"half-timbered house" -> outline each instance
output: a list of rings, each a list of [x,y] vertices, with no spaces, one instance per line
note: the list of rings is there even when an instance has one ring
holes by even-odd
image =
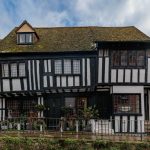
[[[25,20],[19,27],[15,27],[5,38],[0,41],[0,120],[5,120],[6,118],[19,117],[22,115],[28,115],[34,108],[35,104],[44,104],[45,110],[37,114],[41,117],[61,118],[61,107],[71,107],[74,115],[80,109],[84,109],[85,107],[97,105],[96,106],[99,111],[100,118],[104,120],[112,120],[112,127],[115,132],[141,132],[141,125],[144,132],[144,120],[150,120],[150,38],[135,27],[132,26],[128,27],[64,27],[42,28],[33,27]]]

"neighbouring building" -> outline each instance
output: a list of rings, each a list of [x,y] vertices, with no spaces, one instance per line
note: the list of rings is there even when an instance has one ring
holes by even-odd
[[[135,27],[131,26],[127,27],[100,27],[96,26],[78,27],[62,27],[42,28],[33,27],[25,20],[19,27],[15,27],[5,38],[0,41],[0,120],[4,120],[7,118],[20,117],[22,114],[28,116],[36,104],[44,104],[45,110],[38,114],[38,117],[42,117],[61,118],[61,107],[71,107],[73,111],[72,114],[78,113],[78,110],[90,106],[96,106],[99,111],[100,118],[104,120],[112,120],[113,128],[115,132],[141,132],[141,125],[144,132],[144,120],[150,120],[150,38]]]

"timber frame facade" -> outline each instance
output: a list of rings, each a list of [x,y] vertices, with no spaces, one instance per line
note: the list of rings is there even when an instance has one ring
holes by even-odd
[[[19,117],[22,115],[30,116],[30,112],[34,111],[34,106],[37,104],[41,104],[45,106],[45,110],[37,114],[40,117],[46,117],[59,118],[62,116],[61,107],[68,107],[72,108],[71,114],[73,115],[77,114],[79,110],[89,106],[95,106],[99,110],[100,118],[104,120],[113,120],[113,130],[116,132],[141,132],[140,120],[150,120],[150,38],[134,27],[80,27],[46,28],[34,28],[25,20],[20,26],[13,29],[4,39],[0,41],[0,116],[0,120],[4,120],[7,118]],[[142,125],[142,132],[144,132],[144,122]],[[125,127],[123,127],[123,122],[126,122]]]

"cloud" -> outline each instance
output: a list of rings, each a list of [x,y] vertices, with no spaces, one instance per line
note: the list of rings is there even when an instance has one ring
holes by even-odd
[[[87,26],[91,25],[106,26],[129,26],[134,25],[147,34],[150,35],[150,16],[149,12],[150,8],[150,1],[148,0],[90,0],[14,0],[0,0],[0,38],[2,38],[8,34],[12,28],[19,25],[23,20],[26,20],[34,26],[48,27],[57,26]]]

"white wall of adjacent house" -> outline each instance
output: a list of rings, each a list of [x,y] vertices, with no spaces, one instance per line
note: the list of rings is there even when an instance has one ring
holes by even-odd
[[[113,95],[114,94],[123,94],[121,93],[128,94],[140,94],[141,96],[141,112],[142,116],[137,116],[137,121],[137,123],[136,120],[135,121],[136,116],[134,115],[130,115],[129,120],[128,119],[128,115],[123,115],[121,120],[121,116],[118,115],[114,116],[115,123],[114,127],[115,125],[115,132],[119,132],[120,130],[120,125],[122,125],[122,132],[127,132],[127,127],[129,122],[130,122],[129,127],[129,131],[131,132],[135,132],[135,124],[136,122],[137,124],[137,132],[144,132],[144,117],[145,119],[144,114],[144,86],[113,86],[111,91]],[[122,121],[122,123],[119,122]]]

